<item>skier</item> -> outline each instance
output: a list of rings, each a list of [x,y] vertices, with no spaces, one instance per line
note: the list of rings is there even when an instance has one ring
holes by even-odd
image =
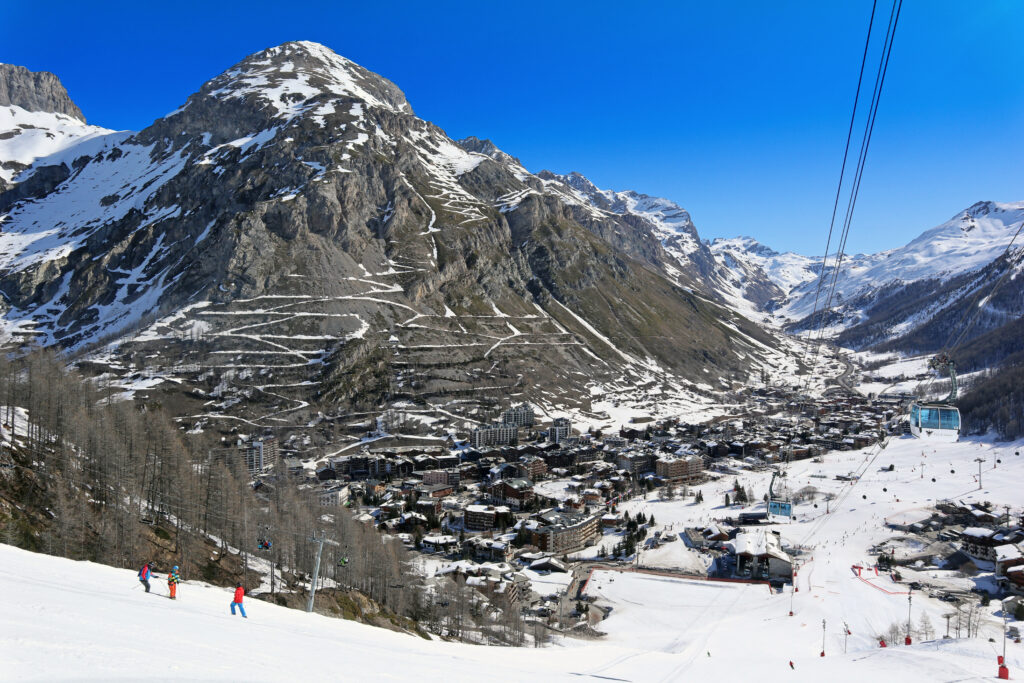
[[[791,669],[795,669],[793,662],[790,659],[789,664],[789,665]]]
[[[138,574],[139,581],[144,585],[146,594],[150,592],[150,585],[149,580],[151,577],[151,572],[150,563],[146,562],[140,570]]]
[[[169,595],[170,599],[175,600],[176,598],[176,587],[180,580],[179,570],[179,566],[174,566],[171,572],[167,576]]]
[[[235,615],[236,604],[242,617],[247,619],[247,616],[244,609],[243,602],[245,591],[241,583],[237,583],[234,594],[234,598],[230,605],[232,615]]]

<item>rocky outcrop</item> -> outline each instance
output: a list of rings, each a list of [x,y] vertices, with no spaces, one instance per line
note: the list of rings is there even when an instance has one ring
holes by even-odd
[[[86,119],[79,108],[71,99],[58,77],[52,73],[44,71],[33,72],[21,66],[0,63],[0,106],[14,105],[26,110],[66,114],[85,123]]]

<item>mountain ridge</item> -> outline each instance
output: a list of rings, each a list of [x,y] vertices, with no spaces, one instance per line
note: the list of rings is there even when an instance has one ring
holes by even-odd
[[[670,374],[682,397],[707,393],[713,383],[760,373],[762,367],[799,367],[789,343],[724,308],[697,277],[676,267],[649,220],[636,213],[603,210],[560,180],[528,173],[514,158],[478,139],[457,144],[438,127],[415,116],[396,86],[320,46],[299,42],[261,51],[205,82],[182,106],[140,131],[111,138],[107,147],[61,166],[63,175],[53,189],[14,201],[0,229],[0,292],[4,293],[3,328],[8,341],[57,345],[81,355],[98,373],[125,376],[129,358],[153,358],[142,365],[193,390],[167,398],[200,423],[222,419],[222,411],[259,425],[274,413],[305,424],[319,404],[374,406],[399,391],[421,401],[486,388],[545,387],[551,408],[569,401],[589,409],[590,387],[627,386],[655,373]],[[401,359],[384,350],[392,337]]]

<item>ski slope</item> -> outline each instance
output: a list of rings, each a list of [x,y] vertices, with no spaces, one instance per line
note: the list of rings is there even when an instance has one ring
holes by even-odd
[[[886,519],[914,516],[943,498],[1010,506],[1015,516],[1024,500],[1024,442],[998,443],[985,439],[935,444],[907,437],[895,439],[875,458],[871,450],[831,453],[819,464],[804,459],[789,466],[788,484],[792,491],[813,484],[823,493],[837,494],[828,513],[809,502],[795,506],[796,522],[774,525],[788,542],[806,547],[797,578],[798,593],[772,593],[766,585],[707,582],[662,575],[673,554],[690,553],[679,539],[659,551],[642,551],[638,564],[658,567],[662,574],[595,569],[585,590],[613,611],[595,627],[607,635],[595,641],[556,637],[552,646],[537,649],[488,647],[439,642],[247,599],[248,620],[229,615],[230,590],[190,581],[181,585],[177,602],[168,601],[163,577],[154,581],[154,594],[143,594],[133,571],[51,557],[0,544],[0,680],[279,680],[287,678],[443,681],[677,681],[688,680],[831,681],[982,681],[996,675],[996,652],[1002,648],[998,602],[992,601],[977,638],[943,640],[879,649],[875,637],[907,618],[906,586],[869,571],[857,578],[850,565],[871,566],[871,545],[902,535],[883,526]],[[619,509],[654,516],[663,534],[736,512],[720,503],[735,481],[731,475],[700,486],[707,502],[653,497],[623,503]],[[906,568],[903,577],[964,590],[972,581],[947,570]],[[936,634],[942,635],[948,605],[915,591],[913,625],[927,612]],[[769,472],[745,471],[736,475],[757,499],[766,488]],[[1012,677],[1024,672],[1024,647],[1010,642],[1006,651]],[[835,474],[860,473],[857,483],[835,480]],[[978,458],[982,459],[983,486],[977,486]],[[823,618],[826,656],[820,657]]]
[[[554,646],[540,649],[483,647],[433,641],[247,599],[248,620],[229,615],[230,590],[185,581],[176,602],[166,600],[163,580],[154,581],[154,595],[143,594],[132,571],[38,555],[0,544],[0,680],[135,680],[275,680],[298,676],[325,678],[356,674],[363,680],[415,679],[424,681],[619,680],[631,681],[724,680],[853,680],[954,681],[986,680],[995,673],[995,648],[1001,647],[999,623],[991,618],[983,625],[980,638],[929,642],[908,647],[879,649],[874,636],[906,618],[905,588],[882,576],[855,577],[849,566],[871,561],[866,548],[896,534],[884,528],[882,519],[926,506],[943,497],[1020,505],[1024,481],[1024,459],[1016,455],[1023,445],[976,441],[929,445],[914,438],[896,439],[867,467],[865,451],[832,454],[821,464],[801,460],[790,467],[790,485],[795,489],[809,483],[840,494],[829,515],[807,503],[796,507],[797,523],[777,525],[787,541],[806,544],[810,552],[798,574],[799,592],[792,596],[795,616],[789,618],[790,594],[771,593],[765,585],[704,582],[650,574],[596,570],[586,590],[614,610],[597,628],[608,635],[596,642],[557,637]],[[700,506],[681,500],[633,500],[623,506],[657,516],[659,527],[676,530],[724,514],[718,502],[734,481],[732,477],[702,486],[707,502]],[[925,611],[940,634],[947,605],[915,593],[914,624]],[[1007,653],[1012,674],[1024,670],[1024,647],[1010,643]],[[740,474],[741,484],[760,492],[766,472]],[[835,473],[864,472],[857,485],[837,481]],[[975,457],[984,457],[984,488],[977,490]],[[825,658],[821,658],[822,619],[826,619]],[[908,568],[907,578],[935,579],[928,570],[918,577]],[[640,564],[658,564],[644,550]],[[682,540],[667,549],[682,553]],[[844,639],[843,622],[852,632]]]
[[[858,577],[852,566],[872,567],[877,553],[868,549],[890,539],[903,539],[906,535],[885,527],[886,519],[916,517],[942,499],[1009,505],[1014,517],[1021,506],[1024,487],[1024,442],[1000,443],[982,438],[941,444],[904,436],[890,440],[887,448],[831,453],[820,463],[802,459],[788,466],[787,486],[794,491],[813,484],[822,493],[836,494],[827,514],[823,499],[794,506],[796,521],[761,527],[779,531],[786,543],[805,546],[797,577],[798,592],[771,593],[765,585],[700,581],[627,570],[606,569],[593,571],[585,592],[613,610],[597,627],[608,634],[605,643],[674,654],[681,660],[675,673],[689,677],[721,657],[738,670],[763,673],[771,681],[810,667],[822,667],[820,674],[838,680],[862,678],[860,667],[878,665],[886,680],[929,681],[984,680],[994,676],[996,648],[1002,648],[1002,624],[998,600],[985,609],[978,638],[942,641],[946,615],[954,608],[920,591],[913,592],[912,621],[916,629],[925,613],[934,629],[936,640],[906,648],[900,643],[898,656],[916,660],[913,670],[902,672],[903,659],[888,660],[894,648],[879,649],[876,636],[907,620],[907,582],[916,580],[960,591],[989,584],[991,571],[970,579],[950,570],[901,568],[904,584],[868,569]],[[660,499],[657,494],[622,504],[619,511],[654,516],[663,535],[738,513],[741,508],[725,509],[721,502],[737,480],[758,498],[768,488],[769,472],[744,471],[701,486],[706,503]],[[1011,672],[1019,675],[1024,661],[1024,647],[1010,642],[1007,651]],[[640,567],[663,568],[663,563],[650,561],[657,551],[642,550],[637,561]],[[601,669],[602,675],[630,678],[624,666]],[[860,474],[858,482],[838,481],[835,475]],[[847,662],[835,669],[824,663],[835,656]],[[982,487],[977,486],[978,458],[982,458]],[[683,544],[679,539],[666,547],[678,552]],[[745,509],[763,512],[763,502]],[[820,657],[824,637],[826,658]]]

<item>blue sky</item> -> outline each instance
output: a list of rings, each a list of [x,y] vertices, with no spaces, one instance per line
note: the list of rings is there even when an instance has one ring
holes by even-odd
[[[175,108],[200,85],[252,52],[290,40],[315,40],[392,80],[406,93],[417,114],[443,127],[452,137],[486,136],[533,170],[579,171],[604,188],[629,189],[671,198],[690,210],[702,237],[750,235],[777,249],[819,254],[823,250],[871,2],[557,2],[407,2],[84,3],[8,0],[0,5],[0,61],[56,72],[92,124],[136,130]],[[1024,201],[1024,55],[1019,40],[1024,4],[1015,0],[906,0],[849,242],[850,251],[872,251],[899,246],[979,200]]]

